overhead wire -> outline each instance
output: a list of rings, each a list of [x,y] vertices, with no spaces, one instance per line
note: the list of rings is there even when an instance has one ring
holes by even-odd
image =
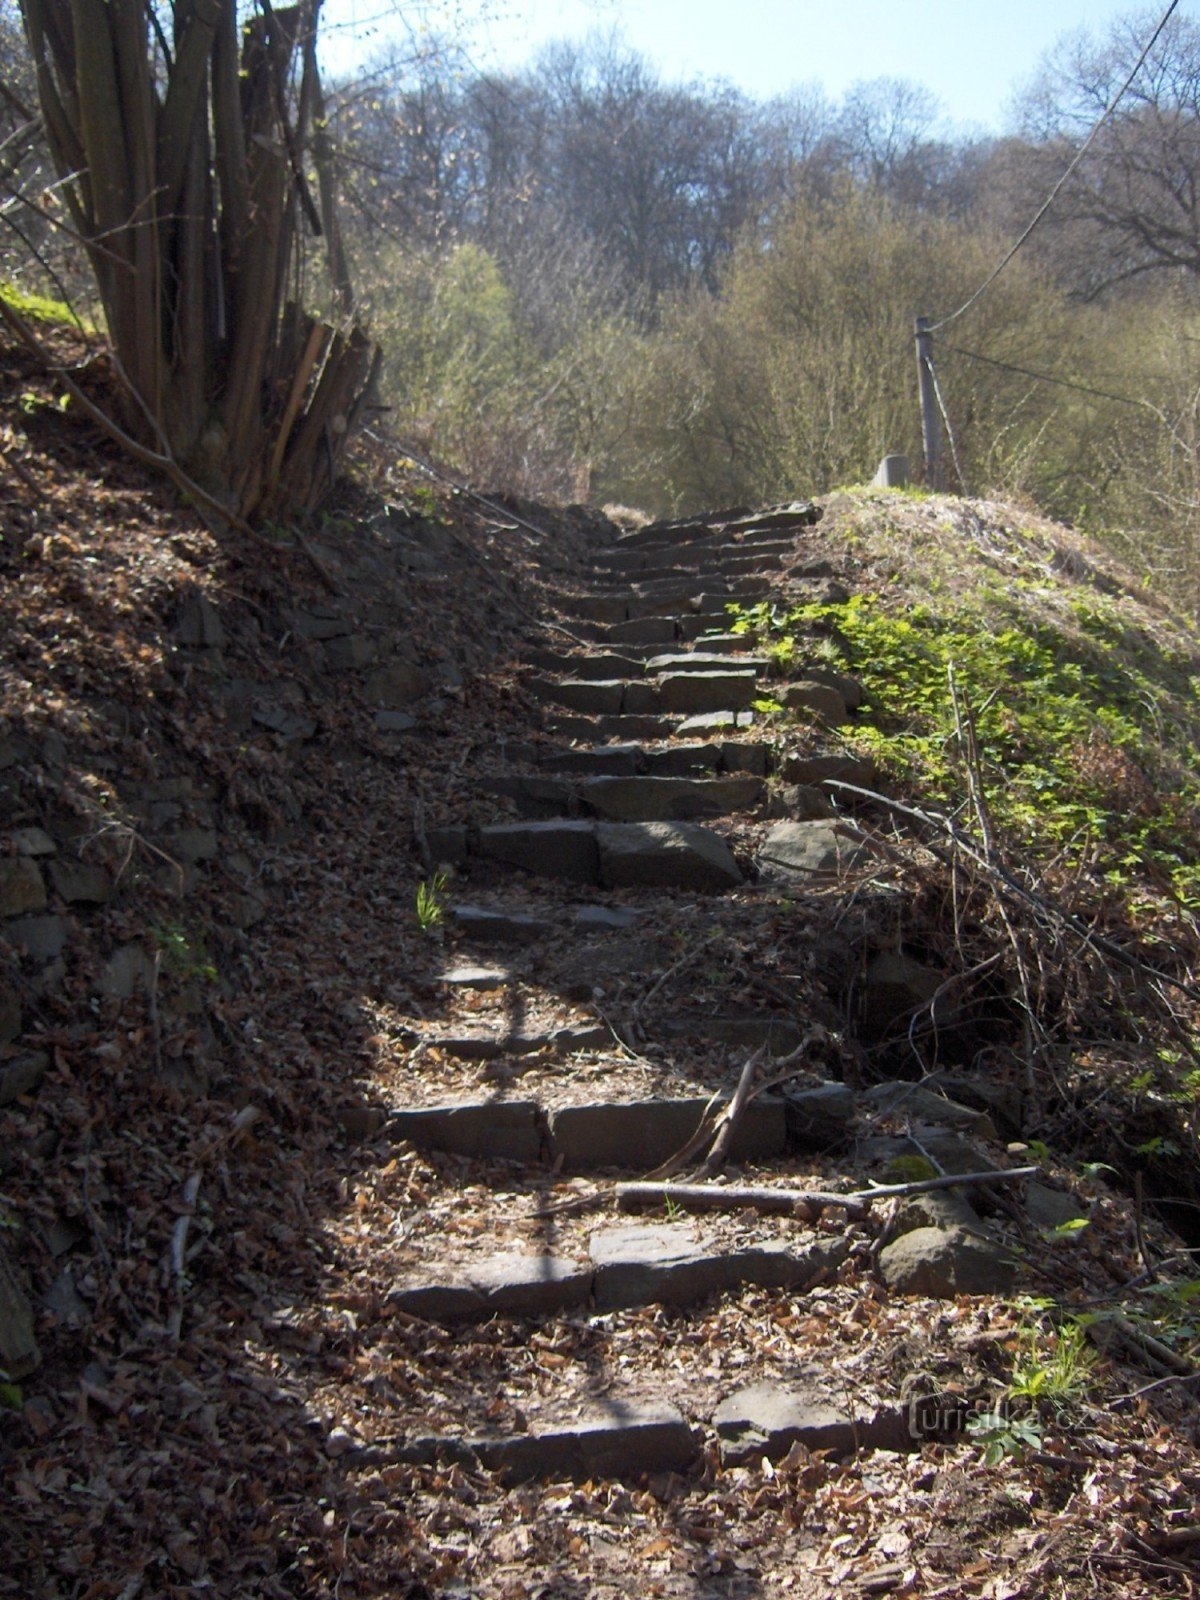
[[[992,272],[967,300],[953,312],[928,328],[928,332],[935,333],[960,317],[974,305],[999,277],[1023,247],[1050,209],[1065,185],[1074,173],[1099,133],[1137,77],[1171,17],[1179,5],[1179,0],[1171,1],[1133,69],[1094,125],[1072,160],[1056,182],[1045,200],[1023,232]]]
[[[940,347],[949,353],[1037,381],[1043,382],[1094,397],[1105,399],[1142,410],[1148,406],[1146,401],[1010,363],[938,340]]]

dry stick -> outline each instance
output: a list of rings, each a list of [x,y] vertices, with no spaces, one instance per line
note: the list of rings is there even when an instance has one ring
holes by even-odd
[[[967,1187],[1016,1181],[1040,1175],[1041,1168],[1031,1167],[964,1174],[956,1174],[842,1194],[755,1186],[634,1182],[616,1184],[613,1193],[620,1209],[633,1210],[669,1203],[692,1209],[727,1210],[749,1208],[766,1212],[791,1213],[809,1220],[831,1206],[841,1208],[853,1219],[863,1219],[875,1200],[910,1196],[952,1187]]]
[[[967,834],[961,832],[949,818],[905,804],[877,791],[829,778],[825,785],[873,802],[947,836],[957,848],[1013,897],[1022,901],[1043,916],[1059,922],[1076,934],[1085,946],[1098,954],[1109,956],[1118,963],[1179,991],[1200,1004],[1200,988],[1150,965],[1112,941],[1090,929],[1074,915],[1047,897],[1028,888],[999,863],[987,860]],[[924,847],[946,866],[953,868],[955,855],[926,840]]]
[[[708,1156],[697,1172],[696,1177],[700,1180],[710,1177],[723,1165],[746,1106],[751,1096],[750,1091],[755,1069],[767,1050],[764,1043],[746,1059],[733,1098],[723,1116]]]
[[[992,821],[982,780],[975,723],[969,703],[961,704],[953,662],[947,668],[957,738],[963,755],[968,785],[968,795],[979,824],[986,864],[991,868],[995,854]],[[997,897],[997,905],[1016,961],[1025,1016],[1026,1093],[1033,1120],[1037,1122],[1042,1100],[1037,1079],[1034,1031],[1036,1026],[1032,987],[1025,957],[1009,914],[1001,898]]]
[[[238,1112],[229,1127],[211,1140],[198,1156],[198,1168],[185,1181],[182,1194],[183,1209],[172,1230],[170,1261],[175,1299],[168,1321],[168,1334],[173,1343],[178,1343],[181,1335],[184,1299],[186,1292],[186,1248],[191,1219],[194,1214],[201,1183],[201,1168],[204,1162],[224,1145],[236,1142],[260,1116],[260,1110],[251,1104]]]

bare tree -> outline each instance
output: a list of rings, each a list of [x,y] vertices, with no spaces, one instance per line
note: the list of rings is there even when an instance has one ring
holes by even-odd
[[[1151,273],[1200,274],[1200,26],[1176,14],[1162,32],[1147,61],[1060,196],[1043,229],[1044,248],[1078,294],[1087,299]],[[1102,40],[1082,32],[1065,39],[1048,59],[1022,106],[1023,151],[1009,148],[1010,170],[1025,195],[1045,193],[1064,170],[1134,67],[1158,19],[1153,13],[1138,13],[1117,20]]]
[[[322,234],[321,207],[309,192],[306,169],[320,94],[315,50],[318,0],[240,13],[235,0],[179,0],[168,10],[133,0],[20,0],[35,67],[41,115],[74,228],[85,244],[118,366],[129,392],[124,425],[143,445],[172,460],[230,509],[245,515],[280,515],[315,503],[331,481],[342,445],[363,401],[375,355],[362,329],[319,321],[303,310],[302,230]]]

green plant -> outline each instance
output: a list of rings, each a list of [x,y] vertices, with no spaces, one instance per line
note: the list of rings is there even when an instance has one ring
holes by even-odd
[[[1041,1450],[1044,1435],[1038,1423],[1027,1417],[1009,1415],[998,1408],[969,1417],[967,1424],[968,1433],[983,1447],[983,1463],[988,1466],[994,1466],[1006,1459],[1020,1461],[1031,1451]]]
[[[431,934],[440,928],[444,920],[447,879],[444,872],[437,871],[429,878],[421,881],[417,887],[415,897],[415,912],[419,928],[426,934]]]
[[[1091,1370],[1095,1361],[1095,1351],[1088,1341],[1085,1328],[1072,1320],[1047,1336],[1038,1328],[1031,1329],[1024,1334],[1007,1393],[1010,1398],[1026,1400],[1034,1405],[1044,1401],[1058,1408],[1078,1402],[1086,1392],[1091,1382]]]
[[[150,936],[160,954],[162,964],[176,976],[186,981],[200,979],[215,983],[218,975],[216,967],[207,951],[202,937],[189,933],[181,923],[173,921],[153,924],[149,928]]]

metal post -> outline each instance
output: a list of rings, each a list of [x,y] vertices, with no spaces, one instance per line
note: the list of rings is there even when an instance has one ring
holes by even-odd
[[[929,317],[918,316],[915,320],[915,331],[919,378],[919,388],[926,482],[926,487],[933,490],[941,489],[941,429],[931,367],[932,340]]]

